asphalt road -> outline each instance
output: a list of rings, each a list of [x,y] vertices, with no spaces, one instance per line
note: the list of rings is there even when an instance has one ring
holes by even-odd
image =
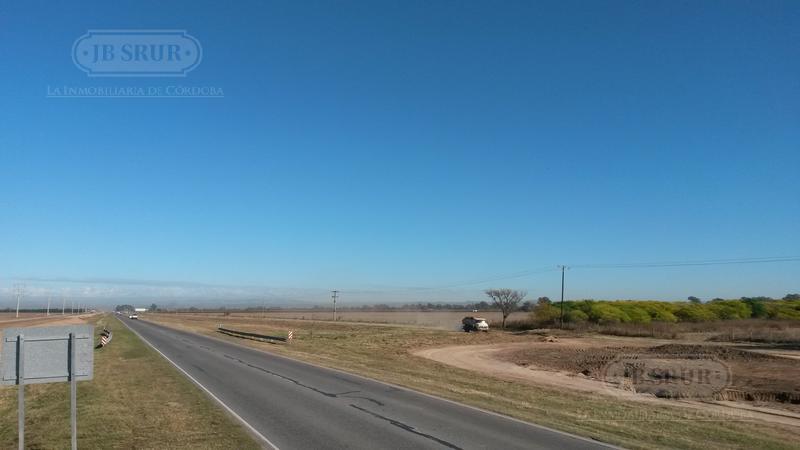
[[[265,440],[263,446],[283,449],[576,449],[603,448],[602,444],[371,380],[315,366],[200,335],[176,330],[148,322],[124,318],[126,324],[203,387]]]

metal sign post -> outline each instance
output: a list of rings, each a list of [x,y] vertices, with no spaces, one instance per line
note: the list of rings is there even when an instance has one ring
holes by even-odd
[[[77,450],[77,382],[93,379],[93,327],[89,325],[31,328],[8,328],[3,331],[2,350],[0,357],[0,384],[18,384],[18,418],[19,448],[24,449],[24,388],[25,384],[60,382],[70,382],[71,448]]]
[[[77,391],[76,368],[76,345],[75,332],[69,334],[69,346],[70,350],[69,367],[70,389],[70,406],[71,428],[71,446],[72,450],[77,450],[77,414],[76,405],[77,401],[76,397]]]
[[[18,355],[17,371],[18,385],[18,434],[19,450],[24,450],[24,382],[25,378],[24,369],[24,336],[20,334],[17,341]]]

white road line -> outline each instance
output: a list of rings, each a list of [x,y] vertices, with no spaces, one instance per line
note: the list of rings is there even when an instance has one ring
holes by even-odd
[[[274,450],[280,450],[278,447],[246,421],[207,388],[177,364],[169,358],[146,339],[122,320],[120,320],[123,324],[143,341],[173,365],[187,377],[202,389],[228,412],[248,428],[248,430],[260,438]]]
[[[417,390],[407,387],[376,379],[332,367],[324,366],[315,363],[294,358],[255,347],[244,346],[228,340],[195,332],[180,330],[155,322],[145,321],[157,326],[196,335],[231,345],[257,351],[266,355],[319,369],[326,370],[361,379],[368,382],[380,384],[410,393],[445,402],[458,407],[462,407],[522,424],[533,428],[550,432],[608,448],[624,450],[624,448],[606,442],[537,424],[500,413]]]

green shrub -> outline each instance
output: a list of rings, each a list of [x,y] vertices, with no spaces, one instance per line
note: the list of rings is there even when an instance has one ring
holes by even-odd
[[[765,304],[765,308],[767,311],[767,316],[771,319],[783,319],[800,320],[800,301],[776,301]]]
[[[757,318],[800,320],[800,300],[773,300],[766,297],[755,297],[736,300],[726,300],[716,299],[704,304],[684,302],[649,301],[606,301],[584,300],[564,302],[564,319],[566,323],[578,323],[587,322],[595,324],[609,324],[624,323],[648,325],[660,322],[671,323],[680,322],[695,323],[719,320],[737,320]],[[560,316],[560,305],[543,302],[534,308],[533,321],[542,325],[557,324]]]
[[[663,322],[677,322],[678,318],[672,313],[673,304],[666,302],[641,302],[642,307],[650,316],[652,321]]]
[[[742,302],[746,303],[751,309],[751,317],[756,318],[764,318],[768,316],[767,308],[764,301],[759,299],[751,298],[743,298]]]
[[[552,325],[558,322],[560,318],[560,309],[546,302],[539,302],[533,309],[531,316],[532,320],[536,326],[543,326]]]
[[[565,322],[572,323],[586,322],[590,317],[580,309],[571,309],[565,313]]]
[[[697,322],[712,321],[718,318],[706,305],[694,304],[684,304],[675,312],[675,316],[682,322]]]
[[[652,319],[650,315],[647,310],[640,306],[632,302],[626,302],[615,305],[626,314],[629,318],[631,323],[641,323],[643,324],[650,323]]]
[[[630,317],[622,310],[611,303],[602,303],[598,302],[593,304],[588,315],[591,320],[599,324],[618,323],[623,322],[623,323],[631,321]]]
[[[748,304],[739,300],[725,300],[721,301],[712,301],[705,306],[719,319],[725,320],[742,319],[750,318],[752,314],[752,310]]]

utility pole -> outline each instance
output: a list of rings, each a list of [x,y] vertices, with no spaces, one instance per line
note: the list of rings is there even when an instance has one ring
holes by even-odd
[[[333,321],[336,321],[336,300],[338,296],[339,291],[338,290],[334,290],[330,292],[332,292],[333,306]]]
[[[64,296],[62,294],[62,316],[65,315],[65,308],[66,300]]]
[[[564,271],[568,270],[567,269],[567,266],[557,266],[561,268],[561,320],[560,318],[561,325],[560,323],[561,328],[564,328]]]
[[[53,296],[48,296],[48,300],[46,316],[49,316],[50,312],[51,297]]]
[[[19,316],[19,312],[21,297],[24,296],[25,285],[23,284],[15,284],[14,287],[17,301],[16,310],[16,318],[20,317]]]
[[[560,317],[560,328],[563,328],[564,318],[564,299],[565,277],[565,271],[568,267],[564,265],[560,265],[561,271],[561,294]]]

